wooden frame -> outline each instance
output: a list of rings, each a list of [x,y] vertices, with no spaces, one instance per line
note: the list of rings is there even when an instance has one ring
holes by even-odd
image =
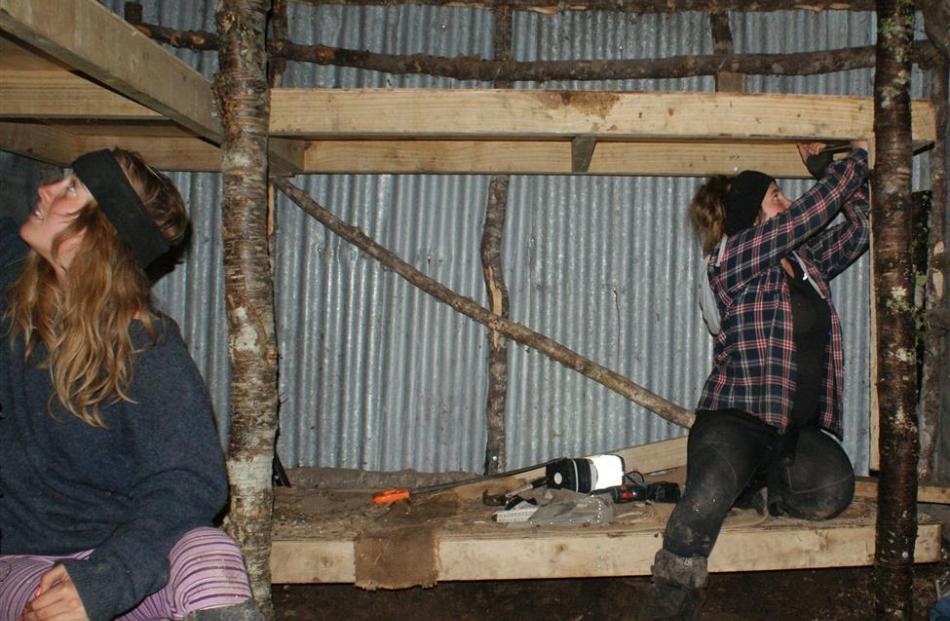
[[[872,136],[873,104],[869,98],[729,93],[627,93],[596,91],[461,89],[277,89],[271,90],[271,164],[282,173],[355,173],[574,174],[692,176],[733,173],[744,168],[759,168],[779,177],[807,177],[793,144],[804,138],[843,140]],[[215,114],[209,81],[105,8],[88,0],[0,0],[0,148],[63,166],[84,151],[112,146],[147,150],[157,167],[169,170],[220,171],[220,124]],[[927,100],[914,103],[914,138],[919,145],[935,140],[933,107]],[[103,40],[120,43],[124,54],[112,58]]]

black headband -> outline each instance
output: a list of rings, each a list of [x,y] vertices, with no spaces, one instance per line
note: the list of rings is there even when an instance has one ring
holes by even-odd
[[[733,177],[725,199],[725,233],[730,236],[752,226],[759,214],[762,202],[771,183],[775,181],[773,177],[757,171],[744,171]]]
[[[157,258],[169,251],[169,246],[163,237],[110,150],[99,150],[82,155],[73,162],[71,166],[75,174],[91,193],[101,210],[116,230],[119,238],[131,251],[137,264],[144,270]]]

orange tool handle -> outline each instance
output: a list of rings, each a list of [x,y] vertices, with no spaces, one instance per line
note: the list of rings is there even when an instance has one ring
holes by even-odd
[[[408,500],[410,496],[410,490],[407,488],[395,488],[393,489],[388,489],[374,494],[372,500],[374,504],[391,504],[403,500]]]

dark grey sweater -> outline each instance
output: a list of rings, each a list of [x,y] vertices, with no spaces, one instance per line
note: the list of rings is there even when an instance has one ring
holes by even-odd
[[[52,395],[50,371],[23,362],[22,340],[10,347],[8,319],[0,327],[0,553],[57,555],[96,549],[87,560],[72,560],[64,563],[79,593],[91,621],[106,621],[128,610],[167,582],[167,553],[182,534],[195,527],[209,525],[225,505],[227,494],[226,474],[207,391],[172,319],[164,318],[158,326],[159,340],[154,346],[141,324],[133,322],[132,333],[136,346],[146,348],[134,358],[134,378],[129,392],[135,403],[121,401],[103,409],[107,430],[91,427],[65,411]],[[12,221],[0,219],[0,308],[7,309],[7,289],[19,273],[26,250]]]

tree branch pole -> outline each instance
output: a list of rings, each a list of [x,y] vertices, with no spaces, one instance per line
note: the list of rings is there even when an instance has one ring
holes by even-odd
[[[451,58],[424,54],[396,55],[318,45],[303,45],[288,41],[274,41],[269,48],[271,57],[300,62],[356,68],[399,74],[422,74],[459,79],[491,82],[632,79],[664,79],[733,73],[749,75],[811,75],[874,67],[874,46],[786,54],[727,54],[693,55],[654,59],[543,61],[490,60],[463,56]],[[218,50],[217,35],[200,31],[183,31],[129,20],[143,34],[161,43],[201,51]],[[932,43],[921,41],[914,44],[913,61],[918,64],[930,64],[937,53]]]
[[[876,7],[871,0],[585,0],[550,1],[546,2],[536,0],[324,0],[293,0],[301,4],[327,5],[372,6],[427,5],[492,9],[501,6],[509,6],[513,9],[553,14],[564,11],[609,11],[648,14],[653,13],[670,13],[687,11],[708,12],[742,11],[767,12],[785,10],[825,11],[830,10],[871,11]]]
[[[788,54],[706,55],[687,55],[656,59],[536,61],[492,60],[462,56],[451,58],[424,54],[394,55],[316,45],[312,46],[288,43],[272,53],[294,61],[365,69],[397,74],[423,74],[464,80],[485,81],[543,81],[680,78],[701,75],[714,75],[720,72],[781,75],[808,75],[871,67],[874,63],[874,48],[870,46],[826,51]]]
[[[675,404],[636,384],[627,378],[590,360],[549,338],[522,325],[496,315],[470,298],[459,295],[421,272],[364,234],[359,228],[348,225],[317,203],[304,192],[285,179],[273,179],[273,183],[302,209],[334,233],[355,246],[418,288],[465,315],[519,343],[532,348],[595,381],[667,420],[684,427],[690,427],[694,419],[693,412]]]
[[[267,238],[267,170],[269,103],[265,25],[268,0],[220,0],[216,14],[221,49],[219,55],[220,70],[212,82],[225,132],[222,140],[223,224],[225,290],[231,370],[231,416],[228,466],[231,494],[227,530],[242,546],[254,596],[268,620],[274,616],[270,592],[270,562],[273,495],[271,484],[277,417],[277,358],[273,309],[273,293]]]
[[[490,310],[494,314],[505,319],[509,319],[509,304],[508,291],[505,283],[502,253],[510,179],[510,175],[495,175],[490,178],[480,251],[483,272]],[[506,445],[506,404],[509,381],[508,364],[509,342],[500,332],[488,330],[488,380],[486,404],[486,421],[487,433],[484,471],[487,477],[507,469]],[[493,45],[495,60],[509,60],[512,55],[512,10],[503,6],[495,10]],[[507,82],[495,82],[495,88],[510,88],[511,84]]]
[[[947,139],[950,90],[948,86],[948,63],[944,62],[930,69],[930,99],[935,111],[937,141],[930,154],[931,194],[930,231],[926,285],[926,302],[927,314],[921,404],[919,473],[922,480],[930,480],[937,471],[934,456],[941,433],[941,405],[947,389],[945,379],[948,366],[948,335],[939,322],[940,313],[947,311],[947,281],[950,276],[947,263],[948,233],[947,222]]]
[[[918,443],[916,388],[915,304],[912,296],[915,286],[911,253],[912,210],[911,197],[912,150],[910,100],[910,50],[913,37],[914,7],[910,0],[878,0],[877,48],[874,93],[875,170],[872,180],[872,233],[874,240],[874,301],[877,318],[876,340],[878,371],[875,389],[878,395],[880,423],[880,465],[873,592],[877,619],[910,620],[912,615],[913,565],[917,528],[917,477]]]

